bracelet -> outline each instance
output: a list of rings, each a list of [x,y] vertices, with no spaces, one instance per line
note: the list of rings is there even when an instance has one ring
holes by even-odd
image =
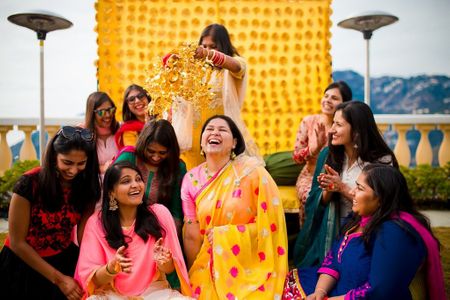
[[[112,275],[112,276],[118,274],[118,272],[111,272],[108,267],[108,263],[106,263],[105,267],[106,265],[106,270],[107,274]]]

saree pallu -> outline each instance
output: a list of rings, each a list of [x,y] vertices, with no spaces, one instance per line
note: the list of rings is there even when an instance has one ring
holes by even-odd
[[[334,241],[337,237],[339,230],[339,220],[337,217],[338,213],[336,201],[331,201],[325,206],[321,204],[322,194],[322,190],[317,180],[317,176],[324,171],[324,166],[330,149],[326,146],[320,153],[318,157],[316,167],[314,172],[312,185],[307,199],[305,208],[306,218],[303,226],[298,234],[294,249],[294,264],[299,268],[318,266],[322,261]]]
[[[203,240],[203,244],[189,273],[194,295],[200,299],[272,299],[281,298],[284,281],[288,269],[287,258],[287,236],[283,209],[276,184],[257,159],[240,156],[214,176],[206,186],[196,197],[197,214]],[[213,229],[213,247],[209,244],[206,234],[209,229]]]

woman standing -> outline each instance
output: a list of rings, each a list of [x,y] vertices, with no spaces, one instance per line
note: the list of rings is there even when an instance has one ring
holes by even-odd
[[[182,186],[182,203],[185,216],[184,225],[184,248],[188,264],[191,283],[194,295],[200,299],[273,299],[281,296],[284,279],[287,269],[287,236],[283,209],[276,184],[262,165],[259,160],[243,155],[245,148],[244,140],[235,123],[228,116],[218,115],[210,118],[203,124],[201,139],[201,147],[207,161],[189,171],[184,178]]]
[[[191,299],[170,288],[164,275],[176,271],[181,281],[181,289],[184,294],[190,295],[190,288],[186,268],[173,221],[168,210],[164,206],[157,204],[150,205],[143,197],[145,188],[139,169],[128,162],[120,162],[112,165],[105,174],[103,194],[102,211],[91,216],[86,225],[85,235],[80,252],[80,256],[77,267],[77,273],[83,287],[90,299]]]
[[[298,177],[296,185],[297,195],[300,200],[299,215],[300,224],[303,224],[305,216],[305,204],[311,186],[313,173],[316,165],[317,157],[320,151],[326,146],[328,133],[333,122],[333,117],[338,104],[352,100],[352,92],[349,86],[344,81],[338,81],[330,84],[325,90],[321,103],[321,114],[311,115],[305,117],[300,124],[297,134],[293,156],[294,161],[299,164],[304,164],[303,168]]]
[[[400,171],[395,168],[381,164],[370,164],[365,167],[356,182],[356,186],[351,193],[353,200],[352,210],[354,214],[353,218],[345,225],[340,239],[328,253],[320,268],[295,269],[288,275],[283,299],[306,299],[310,300],[333,299],[431,299],[442,300],[446,299],[443,274],[439,251],[439,243],[433,235],[428,219],[416,210],[408,190],[406,181]]]
[[[355,181],[358,177],[363,167],[370,163],[383,163],[399,167],[393,151],[388,147],[378,129],[372,112],[367,104],[357,101],[350,101],[338,105],[333,119],[333,124],[329,132],[329,147],[322,150],[318,158],[310,193],[306,202],[306,220],[298,236],[294,250],[294,262],[301,267],[319,265],[332,243],[351,210],[352,202],[351,189],[355,187]]]
[[[114,136],[119,127],[119,125],[115,117],[116,106],[109,96],[103,92],[95,92],[90,94],[87,100],[86,106],[85,121],[84,127],[89,129],[95,133],[97,152],[100,170],[100,174],[104,174],[107,168],[117,153],[118,150],[115,141]]]
[[[84,225],[87,219],[94,209],[95,203],[100,195],[99,171],[93,132],[79,127],[65,126],[50,140],[46,150],[43,165],[27,172],[19,179],[14,188],[9,210],[9,235],[0,256],[0,280],[2,295],[5,299],[81,299],[82,291],[73,277],[79,251],[73,242],[73,229],[77,224],[79,244],[83,235]]]
[[[178,127],[177,122],[182,122],[187,118],[182,112],[193,111],[188,109],[179,109],[173,113],[172,120],[175,128],[180,128],[176,135],[180,138],[187,134],[192,137],[192,143],[189,151],[183,152],[183,157],[189,170],[205,160],[200,154],[200,130],[203,123],[210,117],[216,114],[223,114],[228,116],[236,123],[244,138],[246,146],[246,154],[259,157],[258,149],[255,143],[247,129],[240,115],[244,100],[247,83],[247,66],[245,60],[241,57],[236,49],[232,44],[227,30],[223,25],[217,24],[211,24],[204,29],[200,37],[195,57],[199,59],[204,59],[212,65],[213,71],[209,83],[213,97],[212,101],[203,109],[199,113],[199,117],[194,118],[193,124]]]
[[[144,88],[136,84],[132,84],[125,91],[123,101],[122,112],[123,123],[115,135],[115,139],[118,149],[120,150],[125,146],[135,146],[139,135],[145,123],[148,114],[147,107],[151,100],[150,95],[146,92]]]

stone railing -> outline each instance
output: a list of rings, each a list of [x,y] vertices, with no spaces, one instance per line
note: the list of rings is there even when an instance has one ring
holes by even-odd
[[[0,175],[3,175],[5,171],[11,167],[12,161],[12,154],[10,148],[13,145],[8,145],[7,140],[7,134],[19,135],[21,131],[25,136],[20,152],[19,159],[22,160],[33,160],[38,159],[39,154],[36,151],[32,142],[31,136],[32,132],[38,130],[39,118],[0,118]],[[55,135],[60,127],[64,125],[76,125],[84,122],[84,118],[81,117],[77,118],[46,118],[45,122],[46,124],[45,128],[49,139]]]
[[[379,127],[382,132],[392,130],[398,132],[398,139],[394,149],[394,152],[400,164],[404,166],[410,166],[411,160],[411,153],[406,138],[406,133],[414,128],[419,131],[421,135],[415,156],[417,164],[431,164],[433,160],[433,155],[431,145],[428,136],[429,132],[436,129],[443,131],[443,139],[439,149],[438,159],[440,167],[444,165],[450,160],[450,115],[375,115],[376,120]],[[39,121],[37,118],[20,119],[16,118],[2,118],[0,121],[0,175],[3,175],[4,171],[11,167],[12,157],[11,151],[6,139],[7,133],[12,134],[19,134],[19,131],[23,132],[25,136],[24,142],[21,148],[19,158],[20,160],[37,159],[38,155],[36,152],[31,140],[31,133],[37,129]],[[62,125],[75,125],[83,122],[83,118],[46,118],[46,130],[50,139]]]

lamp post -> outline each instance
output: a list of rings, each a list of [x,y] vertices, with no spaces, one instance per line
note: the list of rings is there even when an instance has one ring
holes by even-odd
[[[44,41],[48,32],[56,30],[69,28],[73,25],[71,22],[64,18],[53,13],[38,11],[40,12],[14,14],[8,17],[8,20],[14,24],[28,28],[36,32],[40,48],[40,119],[39,128],[40,126],[39,135],[39,157],[42,165],[45,148],[45,112],[44,89]]]
[[[343,28],[352,29],[362,32],[363,36],[366,41],[366,68],[364,84],[364,99],[366,104],[370,105],[370,63],[369,42],[373,32],[381,27],[389,25],[399,20],[399,18],[393,15],[389,14],[385,12],[377,11],[370,11],[352,16],[342,21],[337,24],[338,26]]]

